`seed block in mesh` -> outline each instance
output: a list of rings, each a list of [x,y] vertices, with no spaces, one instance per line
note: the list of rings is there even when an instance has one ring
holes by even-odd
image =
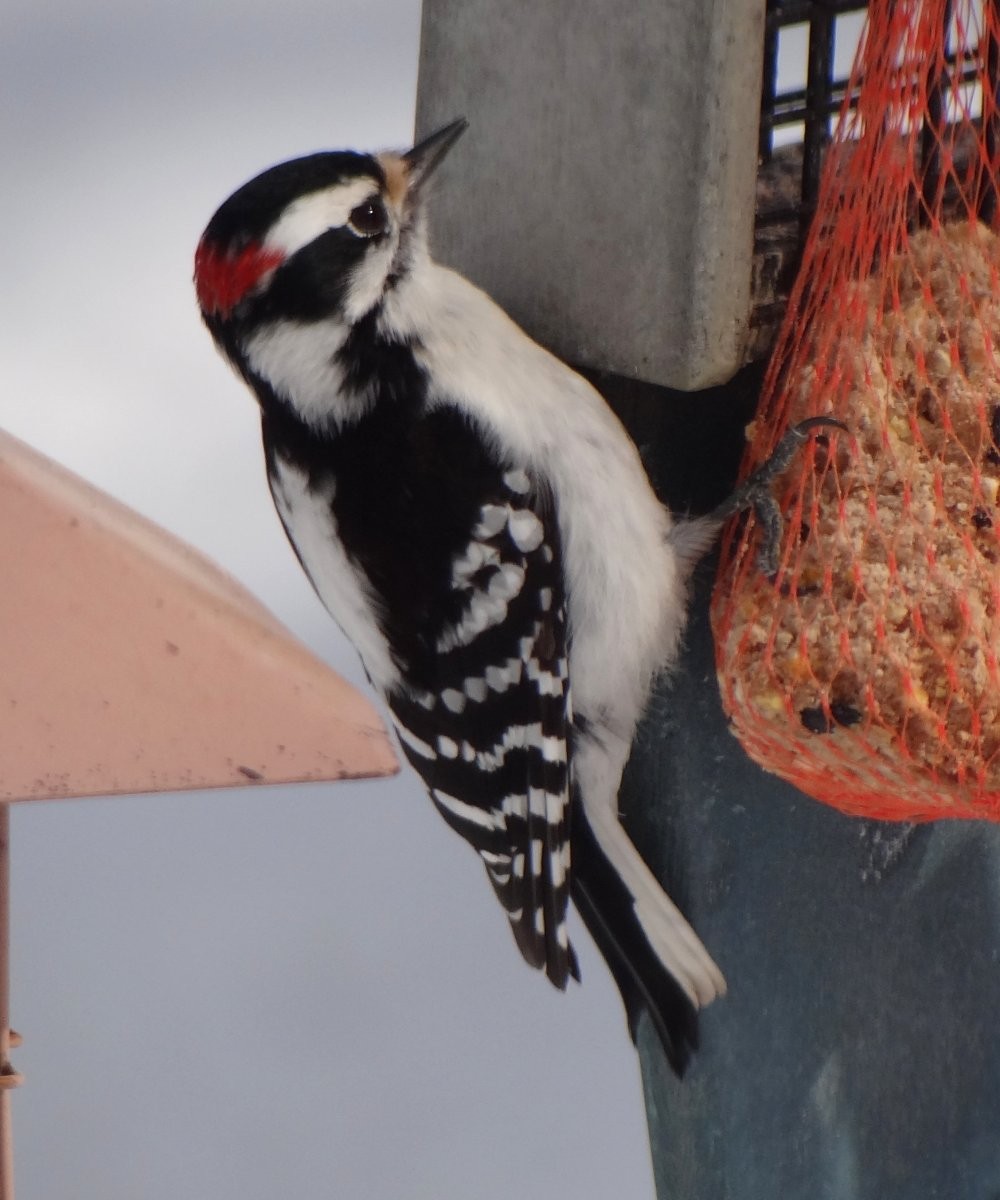
[[[725,706],[737,735],[756,760],[810,794],[850,812],[886,818],[1000,817],[1000,238],[995,233],[997,27],[994,4],[874,0],[850,86],[858,107],[844,111],[827,158],[816,215],[752,432],[748,469],[764,459],[790,424],[817,413],[839,417],[850,429],[814,443],[788,468],[777,489],[783,515],[781,567],[772,581],[756,570],[753,521],[727,539],[713,606],[718,668]]]

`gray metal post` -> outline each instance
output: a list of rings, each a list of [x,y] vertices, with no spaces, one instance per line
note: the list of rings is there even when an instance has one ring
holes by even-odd
[[[424,0],[417,127],[423,134],[461,115],[471,122],[460,149],[445,164],[435,200],[434,240],[445,261],[488,290],[528,332],[567,360],[674,387],[702,388],[728,379],[742,362],[748,326],[765,0],[636,0],[611,6],[604,0]]]
[[[1000,827],[973,822],[907,827],[845,818],[757,769],[730,734],[719,703],[707,616],[712,564],[699,577],[683,662],[657,697],[636,741],[621,797],[626,822],[641,850],[725,970],[731,992],[702,1015],[702,1044],[683,1082],[670,1075],[650,1029],[640,1023],[639,1046],[659,1200],[988,1200],[1000,1191]],[[417,132],[464,113],[473,128],[442,171],[432,233],[437,254],[485,286],[537,338],[589,372],[630,427],[665,498],[676,508],[707,509],[730,485],[759,374],[746,370],[728,386],[686,397],[654,384],[691,388],[730,378],[740,363],[747,313],[764,0],[641,0],[613,10],[595,0],[515,5],[509,0],[425,0]]]

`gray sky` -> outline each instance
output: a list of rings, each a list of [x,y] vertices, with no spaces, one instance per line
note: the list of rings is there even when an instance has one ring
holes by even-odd
[[[14,1057],[28,1083],[13,1095],[18,1200],[333,1197],[364,1200],[651,1197],[652,1187],[638,1070],[612,983],[578,927],[585,985],[562,997],[523,965],[477,860],[437,817],[413,775],[390,782],[33,804],[14,809],[13,1021],[28,1039]],[[299,637],[356,683],[356,659],[313,597],[281,535],[264,483],[254,403],[218,359],[198,321],[190,284],[193,247],[212,210],[236,185],[274,161],[321,148],[407,146],[413,131],[419,0],[144,3],[138,0],[6,0],[0,59],[4,161],[4,270],[0,301],[0,424],[203,549],[250,587]]]

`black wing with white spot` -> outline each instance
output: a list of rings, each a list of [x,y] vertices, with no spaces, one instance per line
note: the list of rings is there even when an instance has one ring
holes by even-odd
[[[450,563],[449,621],[426,635],[433,638],[434,684],[400,689],[387,698],[405,754],[424,779],[443,818],[479,851],[525,959],[561,987],[579,972],[566,929],[570,861],[568,733],[571,716],[567,663],[567,634],[556,525],[553,515],[524,470],[507,470],[496,493],[481,505],[471,536]]]

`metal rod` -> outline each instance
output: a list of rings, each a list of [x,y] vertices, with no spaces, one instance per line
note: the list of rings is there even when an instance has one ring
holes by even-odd
[[[779,92],[775,95],[773,123],[776,126],[797,123],[805,120],[809,113],[807,88],[802,87]],[[978,64],[962,61],[955,52],[948,52],[944,59],[958,83],[976,83],[980,78],[981,71]],[[832,79],[829,92],[829,101],[826,107],[827,114],[831,116],[839,113],[845,98],[849,80],[845,76]]]
[[[776,106],[779,30],[778,26],[768,22],[765,27],[760,126],[758,151],[760,160],[765,162],[770,160],[773,149],[773,134]]]
[[[9,803],[0,803],[0,1200],[14,1200],[13,1150],[10,1103],[10,1090],[21,1081],[9,1062],[10,1040],[9,1013],[10,919],[9,887],[10,869],[10,832]]]
[[[997,36],[1000,25],[1000,0],[986,0],[983,13],[984,23],[983,36],[986,40],[986,50],[984,58],[986,75],[982,82],[983,102],[983,122],[985,129],[986,169],[982,171],[978,208],[979,217],[984,223],[992,225],[996,215],[998,197],[996,177],[998,166],[997,155],[1000,148],[1000,41]]]
[[[818,4],[836,16],[854,12],[863,11],[868,7],[867,3],[856,0],[768,0],[768,19],[782,26],[802,23],[809,20],[815,12]]]
[[[921,135],[921,195],[922,203],[919,215],[919,224],[924,225],[930,221],[932,214],[940,214],[939,194],[941,171],[941,139],[943,135],[944,106],[943,101],[945,76],[947,69],[947,41],[952,12],[952,0],[945,0],[941,34],[940,54],[935,54],[928,67],[927,86],[926,114]]]
[[[803,231],[810,222],[818,191],[823,151],[829,136],[829,111],[834,49],[834,13],[824,6],[818,6],[810,20],[806,96],[807,114],[805,120],[802,179],[802,225]]]

